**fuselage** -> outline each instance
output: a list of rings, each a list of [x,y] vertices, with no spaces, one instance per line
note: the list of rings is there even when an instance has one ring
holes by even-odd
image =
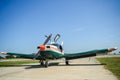
[[[55,44],[57,43],[53,44],[43,45],[45,46],[44,49],[40,49],[41,53],[40,51],[40,55],[44,58],[51,59],[58,59],[64,57],[64,52],[62,46],[59,44]]]

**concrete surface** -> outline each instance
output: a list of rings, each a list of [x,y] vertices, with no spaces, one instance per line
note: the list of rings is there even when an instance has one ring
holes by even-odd
[[[56,62],[52,62],[48,68],[46,68],[39,66],[39,62],[38,64],[34,63],[36,64],[31,64],[25,65],[18,67],[1,67],[0,70],[0,80],[117,80],[117,78],[109,71],[105,69],[104,70],[104,65],[99,64],[95,59],[94,57],[90,58],[86,58],[74,60],[71,60],[70,63],[72,65],[66,66],[63,60],[56,61],[61,63],[58,65],[56,65]]]

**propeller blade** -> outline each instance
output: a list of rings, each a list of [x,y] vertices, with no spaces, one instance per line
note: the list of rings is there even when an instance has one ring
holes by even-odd
[[[40,55],[40,51],[39,49],[38,53],[35,54],[34,59],[35,59]]]
[[[60,38],[60,34],[57,34],[54,39],[54,42],[58,42],[56,41]]]
[[[52,34],[50,34],[45,41],[43,45],[46,45],[51,38],[52,36]]]

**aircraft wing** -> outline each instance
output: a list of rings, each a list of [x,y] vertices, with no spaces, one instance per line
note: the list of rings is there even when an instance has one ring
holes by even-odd
[[[25,53],[27,54],[23,53],[18,53],[6,52],[1,52],[2,54],[13,55],[20,56],[21,58],[34,59],[35,55],[35,53]],[[40,59],[41,58],[40,54],[36,59]]]
[[[66,52],[64,57],[67,59],[65,60],[69,60],[74,59],[87,57],[96,56],[96,54],[106,53],[111,52],[117,49],[118,48],[109,48],[107,49],[103,49],[97,50],[93,50],[85,52],[75,53],[69,53],[69,54],[67,53]]]

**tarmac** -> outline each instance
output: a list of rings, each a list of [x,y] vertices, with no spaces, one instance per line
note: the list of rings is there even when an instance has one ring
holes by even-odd
[[[39,63],[32,64],[28,64],[17,67],[0,67],[0,80],[118,80],[111,72],[104,68],[104,65],[102,65],[97,61],[96,61],[95,57],[90,57],[92,58],[85,58],[73,60],[70,61],[70,65],[66,66],[64,62],[64,60],[50,61],[49,66],[48,68],[45,68],[39,65]],[[59,61],[59,65],[58,63]]]

